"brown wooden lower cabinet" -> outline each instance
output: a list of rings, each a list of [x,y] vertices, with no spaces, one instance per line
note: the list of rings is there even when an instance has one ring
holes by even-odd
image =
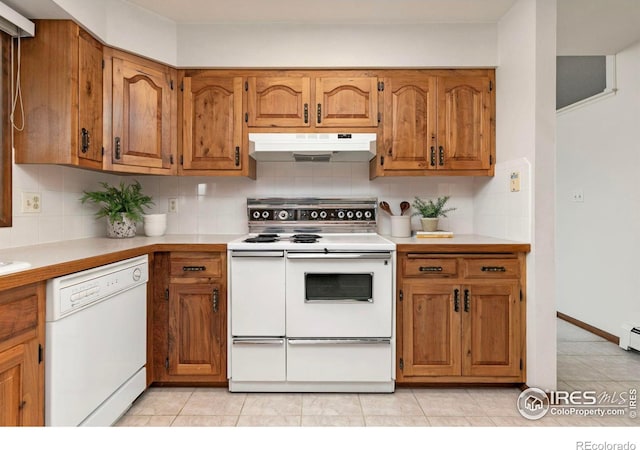
[[[0,426],[44,426],[44,336],[45,286],[44,281],[0,292]]]
[[[398,320],[397,333],[398,347],[397,382],[402,383],[520,383],[525,381],[525,346],[524,254],[498,255],[439,255],[408,253],[398,253]]]
[[[195,384],[218,385],[226,384],[226,252],[171,252],[173,253],[155,253],[154,270],[152,337],[153,341],[153,381],[165,384]]]

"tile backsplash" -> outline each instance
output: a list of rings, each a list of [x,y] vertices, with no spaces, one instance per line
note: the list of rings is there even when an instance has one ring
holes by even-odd
[[[149,212],[168,212],[168,198],[178,199],[178,212],[168,214],[167,234],[239,234],[247,232],[246,197],[306,197],[373,197],[387,201],[395,212],[399,214],[399,203],[404,200],[412,202],[414,197],[433,198],[442,195],[451,195],[450,206],[458,208],[441,221],[441,227],[459,234],[478,232],[478,228],[485,230],[492,223],[501,228],[498,232],[489,234],[501,237],[523,235],[512,228],[527,228],[529,210],[512,196],[504,195],[508,190],[508,168],[523,163],[516,161],[511,165],[497,166],[496,177],[490,179],[467,177],[385,177],[369,180],[367,163],[300,163],[258,162],[257,180],[232,177],[204,177],[122,176],[52,165],[14,165],[13,182],[13,227],[0,229],[0,248],[4,248],[106,235],[104,219],[96,220],[93,216],[96,207],[78,201],[83,191],[99,189],[99,182],[119,183],[121,179],[138,179],[143,186],[143,192],[153,197],[155,204]],[[19,212],[22,192],[39,192],[42,199],[42,211],[36,214]],[[390,220],[384,212],[379,213],[379,233],[386,234],[390,233]],[[522,178],[522,193],[528,190],[529,174]],[[413,217],[412,229],[420,229],[419,218]]]

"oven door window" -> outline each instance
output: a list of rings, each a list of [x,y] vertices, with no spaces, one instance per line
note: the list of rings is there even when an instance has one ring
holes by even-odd
[[[373,302],[373,273],[305,273],[305,303],[326,303],[333,302],[340,303],[363,302]]]

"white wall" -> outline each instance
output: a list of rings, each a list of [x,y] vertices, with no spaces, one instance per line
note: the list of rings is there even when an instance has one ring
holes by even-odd
[[[621,323],[628,321],[640,326],[640,283],[638,257],[640,246],[639,232],[640,214],[640,180],[638,173],[640,162],[640,42],[616,54],[617,94],[558,115],[557,202],[558,209],[557,236],[558,283],[557,287],[558,311],[619,336]],[[584,203],[571,202],[570,197],[574,190],[583,190]]]
[[[122,0],[52,0],[80,24],[90,31],[99,39],[110,46],[123,49],[175,66],[177,62],[177,28],[175,23],[165,18]]]
[[[492,67],[497,64],[496,41],[496,24],[482,24],[370,25],[297,25],[293,24],[213,25],[178,25],[178,65],[182,67],[200,67],[204,66],[225,67]]]
[[[554,259],[554,195],[555,133],[554,129],[555,103],[555,52],[556,0],[519,0],[498,23],[498,45],[499,65],[496,75],[497,109],[497,156],[496,175],[492,180],[476,182],[477,194],[474,200],[476,233],[505,238],[521,239],[532,243],[532,250],[527,259],[527,385],[553,390],[556,386],[555,284]],[[514,170],[521,171],[524,189],[517,193],[509,193],[509,175]]]
[[[99,182],[119,183],[120,177],[114,175],[60,166],[42,165],[19,165],[13,164],[13,220],[12,227],[0,229],[0,248],[18,247],[43,243],[106,235],[104,222],[96,222],[93,216],[95,209],[88,204],[82,205],[79,200],[84,190],[100,189]],[[22,213],[20,205],[23,192],[41,194],[42,208],[41,213]]]

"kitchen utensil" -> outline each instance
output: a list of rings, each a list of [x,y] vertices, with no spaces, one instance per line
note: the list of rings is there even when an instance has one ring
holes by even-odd
[[[401,215],[404,215],[407,210],[409,210],[410,206],[410,203],[406,201],[403,201],[400,203]]]
[[[392,211],[391,210],[390,205],[385,201],[381,201],[380,204],[380,208],[392,216],[394,215]]]

